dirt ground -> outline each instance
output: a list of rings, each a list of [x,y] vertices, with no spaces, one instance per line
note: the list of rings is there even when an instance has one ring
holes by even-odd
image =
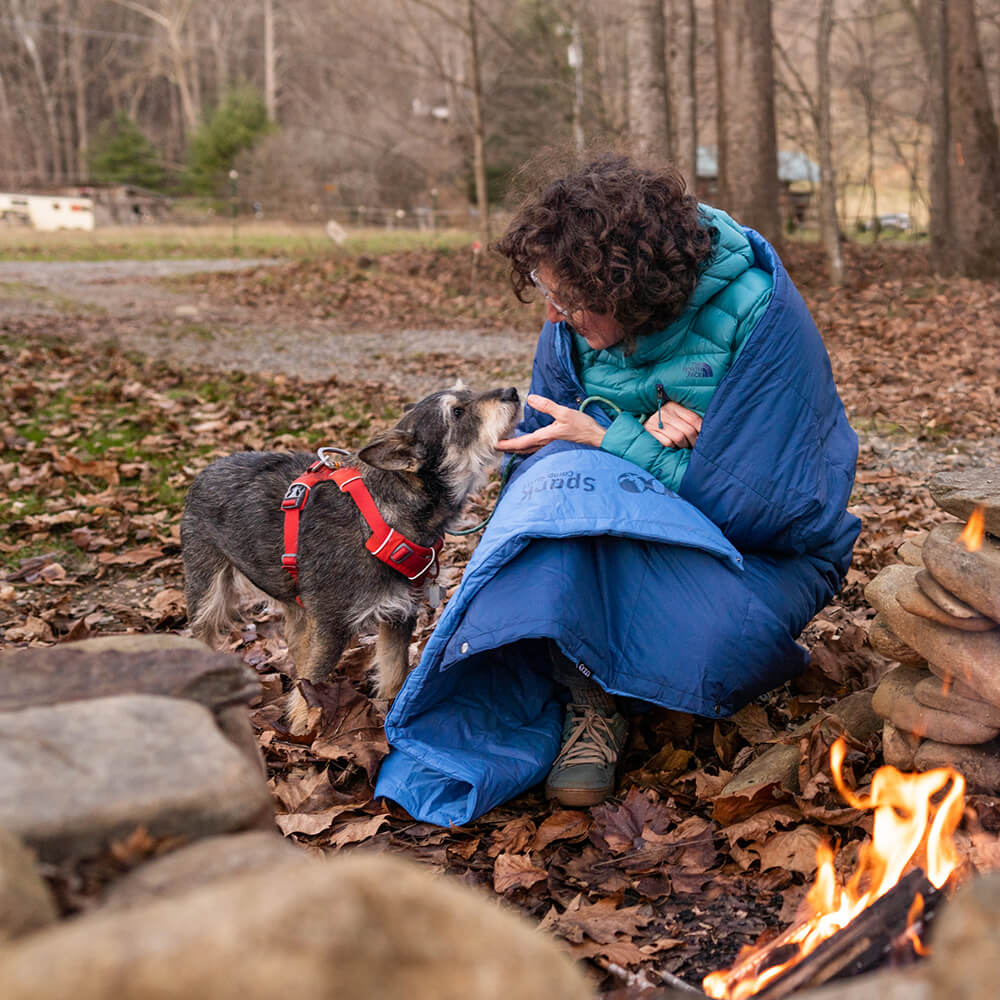
[[[231,645],[260,672],[267,694],[254,717],[267,761],[283,832],[313,850],[353,848],[397,851],[497,894],[570,943],[576,956],[593,963],[605,989],[631,981],[608,968],[637,969],[657,984],[673,973],[691,982],[731,961],[740,946],[789,923],[806,889],[817,827],[854,850],[866,831],[832,799],[828,779],[810,772],[799,776],[810,792],[754,817],[753,843],[717,816],[723,779],[815,712],[870,684],[884,664],[866,645],[865,584],[895,556],[900,543],[948,516],[934,508],[925,484],[940,470],[1000,465],[1000,285],[935,279],[917,256],[852,250],[848,288],[826,288],[818,254],[792,247],[786,262],[823,333],[844,403],[861,443],[852,509],[864,523],[844,590],[807,627],[800,640],[814,655],[809,673],[748,707],[748,715],[717,723],[656,709],[635,719],[615,798],[587,813],[555,809],[534,789],[460,830],[439,830],[372,799],[371,780],[386,747],[378,718],[364,691],[372,637],[361,637],[344,656],[341,681],[320,700],[321,724],[307,739],[290,739],[277,721],[286,651],[276,619],[260,615]],[[131,629],[184,631],[177,524],[183,491],[210,452],[357,441],[404,402],[462,378],[470,386],[527,385],[542,308],[517,303],[496,272],[473,287],[466,261],[445,254],[409,253],[369,260],[268,263],[248,260],[0,263],[0,427],[10,493],[36,505],[9,516],[0,551],[21,568],[0,581],[0,649]],[[452,591],[477,541],[451,538],[442,577]],[[853,757],[858,783],[881,762],[877,739]],[[362,718],[363,753],[336,742],[347,717]],[[791,838],[801,838],[803,861],[764,865]],[[411,655],[414,663],[439,614],[422,614]],[[469,524],[483,519],[496,485],[473,502]],[[808,767],[826,767],[819,745],[810,750]],[[226,394],[213,395],[219,372],[227,374]],[[134,443],[115,436],[124,426],[138,433]],[[42,555],[22,561],[26,544]]]
[[[414,399],[443,387],[441,370],[448,385],[456,375],[472,387],[482,383],[482,371],[506,375],[517,387],[526,389],[537,330],[534,312],[525,310],[523,329],[485,330],[478,328],[398,328],[397,324],[345,328],[341,322],[300,309],[291,314],[279,306],[246,305],[214,288],[171,284],[161,279],[278,267],[281,263],[246,259],[215,260],[0,262],[0,318],[25,315],[54,315],[82,310],[108,323],[86,326],[97,344],[113,336],[124,348],[183,364],[212,364],[249,372],[278,373],[320,382],[333,375],[345,381],[377,380],[389,389]]]

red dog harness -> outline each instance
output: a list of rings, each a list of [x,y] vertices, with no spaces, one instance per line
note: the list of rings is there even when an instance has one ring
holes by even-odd
[[[403,575],[415,585],[419,584],[425,575],[430,579],[436,578],[439,567],[437,555],[443,544],[443,539],[439,539],[428,547],[413,542],[387,524],[380,514],[357,468],[329,464],[322,456],[322,452],[329,449],[322,449],[320,458],[289,486],[281,505],[284,515],[284,550],[282,564],[294,581],[298,582],[298,539],[300,515],[307,502],[313,488],[320,483],[333,480],[341,490],[351,496],[372,532],[366,543],[367,549],[381,561]]]

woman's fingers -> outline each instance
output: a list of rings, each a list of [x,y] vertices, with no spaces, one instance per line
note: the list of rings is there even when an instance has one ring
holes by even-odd
[[[649,417],[643,427],[663,444],[669,447],[689,448],[694,446],[702,424],[701,416],[677,403],[670,401]]]
[[[497,448],[502,451],[526,452],[534,450],[553,440],[564,440],[576,443],[589,444],[599,448],[605,430],[592,417],[571,408],[563,406],[545,397],[532,394],[526,398],[527,405],[554,418],[550,424],[522,437],[504,440],[498,443]]]

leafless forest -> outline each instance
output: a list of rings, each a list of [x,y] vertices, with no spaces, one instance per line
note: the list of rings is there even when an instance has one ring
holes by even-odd
[[[95,136],[121,112],[134,121],[159,153],[169,176],[179,176],[193,131],[228,92],[247,85],[260,92],[276,128],[239,159],[242,195],[286,216],[330,215],[363,207],[385,211],[433,210],[442,219],[488,226],[490,207],[510,197],[511,177],[537,150],[553,148],[568,153],[614,143],[675,162],[693,179],[699,146],[717,153],[718,175],[710,187],[699,177],[699,193],[775,239],[783,229],[777,178],[777,151],[800,152],[821,166],[827,182],[811,201],[836,261],[835,210],[842,230],[887,211],[904,211],[929,232],[942,260],[970,274],[990,273],[1000,259],[1000,140],[1000,2],[996,0],[822,0],[804,4],[795,0],[517,0],[46,0],[0,0],[0,186],[6,190],[87,182]]]

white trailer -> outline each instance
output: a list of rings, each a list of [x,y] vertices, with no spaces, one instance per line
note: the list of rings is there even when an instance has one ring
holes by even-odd
[[[69,229],[93,230],[95,225],[93,200],[87,197],[67,196],[49,196],[7,193],[0,193],[0,222],[24,222],[39,230],[50,231]]]

